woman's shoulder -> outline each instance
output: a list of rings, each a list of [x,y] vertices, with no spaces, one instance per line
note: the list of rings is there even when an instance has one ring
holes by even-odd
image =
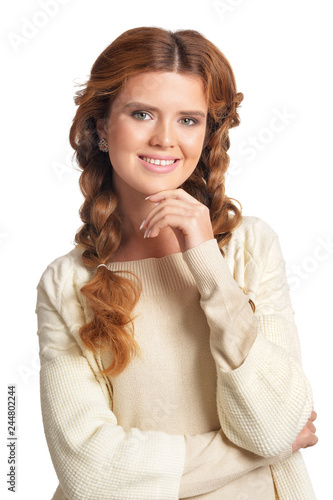
[[[270,224],[260,218],[253,216],[242,216],[241,222],[232,233],[232,237],[227,246],[235,249],[241,247],[246,251],[250,252],[253,257],[263,255],[265,255],[267,250],[271,247],[272,243],[278,238],[276,231],[272,228]]]
[[[225,257],[231,272],[240,285],[245,288],[256,289],[261,279],[269,257],[276,254],[280,260],[278,235],[268,222],[254,216],[243,216],[241,222],[233,232],[230,240],[223,249],[225,253]]]
[[[37,287],[43,286],[49,288],[47,289],[53,288],[59,291],[65,287],[68,283],[71,287],[76,283],[80,283],[85,281],[89,281],[89,275],[91,271],[83,265],[82,258],[82,250],[77,246],[72,249],[72,250],[65,254],[58,257],[49,263],[43,272],[38,283]]]

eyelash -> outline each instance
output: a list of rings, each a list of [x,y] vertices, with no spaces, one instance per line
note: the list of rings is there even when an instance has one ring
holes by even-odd
[[[180,119],[183,120],[189,120],[193,122],[191,125],[185,125],[188,126],[192,126],[198,124],[198,121],[193,118],[187,117]]]
[[[136,111],[132,113],[132,116],[136,117],[136,115],[142,114],[147,116],[151,116],[146,112],[140,111]],[[141,121],[145,121],[146,120],[141,120],[140,118],[136,118]]]
[[[134,111],[131,116],[135,117],[140,121],[146,121],[145,119],[141,119],[136,116],[137,115],[142,114],[140,115],[152,116],[148,113],[143,111]],[[184,125],[188,127],[191,126],[198,124],[198,122],[196,119],[189,117],[185,117],[180,120],[180,121],[187,120],[189,120],[193,122],[193,123],[189,125]]]

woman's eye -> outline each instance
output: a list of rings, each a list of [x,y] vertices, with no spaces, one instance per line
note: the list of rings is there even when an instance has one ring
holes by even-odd
[[[135,112],[131,114],[139,120],[143,121],[150,118],[149,114],[145,112]]]
[[[191,118],[185,117],[187,118],[183,118],[179,121],[184,125],[189,126],[195,125],[197,122],[197,121]]]

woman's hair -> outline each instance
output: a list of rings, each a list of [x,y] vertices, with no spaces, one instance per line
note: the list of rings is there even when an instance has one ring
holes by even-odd
[[[96,353],[100,349],[112,349],[113,361],[101,374],[118,375],[123,371],[132,358],[140,349],[134,338],[134,330],[131,314],[140,296],[140,283],[109,270],[103,266],[96,268],[101,263],[108,264],[120,244],[122,236],[122,223],[117,211],[117,200],[112,183],[112,166],[108,155],[99,150],[96,119],[108,117],[113,101],[119,94],[129,78],[143,72],[176,72],[183,75],[199,76],[203,82],[208,104],[207,132],[201,156],[194,171],[181,187],[209,208],[214,234],[223,255],[222,247],[230,240],[232,232],[241,222],[241,211],[225,193],[225,176],[230,160],[227,152],[230,146],[229,129],[238,125],[240,121],[237,109],[243,99],[243,94],[236,91],[234,74],[228,61],[216,46],[195,30],[180,30],[175,32],[153,27],[142,27],[127,31],[114,40],[99,56],[92,67],[90,76],[83,89],[76,92],[74,100],[78,106],[70,131],[70,143],[75,151],[76,159],[82,171],[80,178],[80,187],[85,200],[80,209],[80,216],[83,222],[75,237],[75,243],[84,250],[81,258],[86,266],[97,270],[93,277],[81,290],[94,315],[94,319],[80,329],[80,335],[85,346]]]

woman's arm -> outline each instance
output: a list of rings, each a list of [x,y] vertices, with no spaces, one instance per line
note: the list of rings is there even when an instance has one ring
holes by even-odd
[[[218,485],[223,495],[223,485],[228,484],[227,471],[231,472],[231,478],[241,477],[255,467],[254,461],[258,459],[258,465],[272,465],[274,472],[276,465],[286,460],[300,448],[314,445],[319,440],[315,435],[315,428],[312,422],[316,416],[314,411],[292,445],[285,451],[274,457],[263,459],[258,456],[236,446],[232,448],[233,444],[223,434],[214,436],[210,452],[204,450],[196,457],[192,454],[188,473],[182,476],[181,491],[184,491],[184,497],[193,495],[195,491],[204,492],[203,488],[208,485]],[[269,235],[265,234],[267,251],[262,272],[257,274],[261,276],[256,298],[257,311],[262,317],[261,321],[266,334],[271,336],[271,341],[281,346],[300,363],[300,356],[297,332],[293,320],[293,313],[290,302],[281,250],[276,235],[269,229]],[[224,350],[220,348],[217,354],[224,357],[218,362],[230,371],[237,369],[244,361],[249,353],[257,334],[257,330],[253,330],[255,335],[246,337],[248,325],[245,323],[243,331],[237,329],[237,319],[234,328],[225,333],[234,336],[230,338],[227,334],[223,339]],[[246,307],[250,325],[254,316],[252,310],[248,305],[248,297],[241,292],[236,282],[232,279],[235,294],[242,303],[239,310]],[[212,306],[213,293],[211,287],[206,282],[208,301],[210,305],[206,304],[206,312],[210,314],[210,318],[214,318],[214,313],[208,309]],[[206,271],[214,258],[209,258],[203,267],[203,280],[209,280]],[[269,328],[270,321],[274,323],[279,316],[283,329]],[[229,310],[234,304],[233,298],[229,295],[224,304],[226,308],[230,300]],[[194,441],[187,446],[195,452]],[[291,334],[288,338],[289,323],[293,325]],[[281,422],[280,434],[284,435],[283,422]],[[293,469],[294,459],[289,464],[289,469]],[[266,226],[262,221],[258,221],[259,226]],[[222,256],[217,251],[217,257],[221,260]],[[221,306],[217,304],[217,309],[221,312]],[[236,467],[233,472],[231,464]],[[212,273],[215,280],[217,274]],[[186,261],[187,253],[183,256]],[[275,301],[273,297],[275,289]],[[267,236],[271,237],[269,242]],[[221,474],[222,469],[225,475]]]
[[[261,251],[261,258],[266,261],[255,301],[257,314],[253,314],[246,295],[242,292],[232,276],[215,240],[209,240],[198,246],[187,251],[183,255],[195,279],[201,295],[201,305],[206,315],[211,331],[211,350],[216,363],[218,375],[217,404],[221,427],[230,440],[239,446],[264,457],[275,456],[288,448],[305,425],[311,413],[313,403],[311,389],[301,367],[297,332],[292,316],[283,260],[278,240],[275,233],[263,222],[257,235],[266,251],[257,241],[257,245]]]
[[[37,308],[41,366],[40,375],[41,404],[45,433],[51,457],[63,491],[69,500],[86,500],[98,498],[102,500],[137,498],[144,500],[177,499],[180,480],[184,467],[185,445],[183,436],[171,435],[161,432],[143,432],[135,428],[125,432],[110,409],[102,389],[102,378],[98,379],[90,361],[83,353],[75,338],[84,318],[82,308],[75,295],[73,284],[73,264],[68,257],[56,261],[45,271],[38,285]]]
[[[209,493],[214,492],[213,498],[217,498],[216,494],[220,493],[220,498],[223,498],[224,487],[233,481],[261,467],[271,465],[288,459],[292,455],[292,450],[291,446],[284,452],[274,457],[266,458],[261,457],[239,447],[232,443],[225,435],[222,430],[191,436],[185,435],[186,453],[184,472],[181,480],[179,498],[181,499],[190,498]]]

